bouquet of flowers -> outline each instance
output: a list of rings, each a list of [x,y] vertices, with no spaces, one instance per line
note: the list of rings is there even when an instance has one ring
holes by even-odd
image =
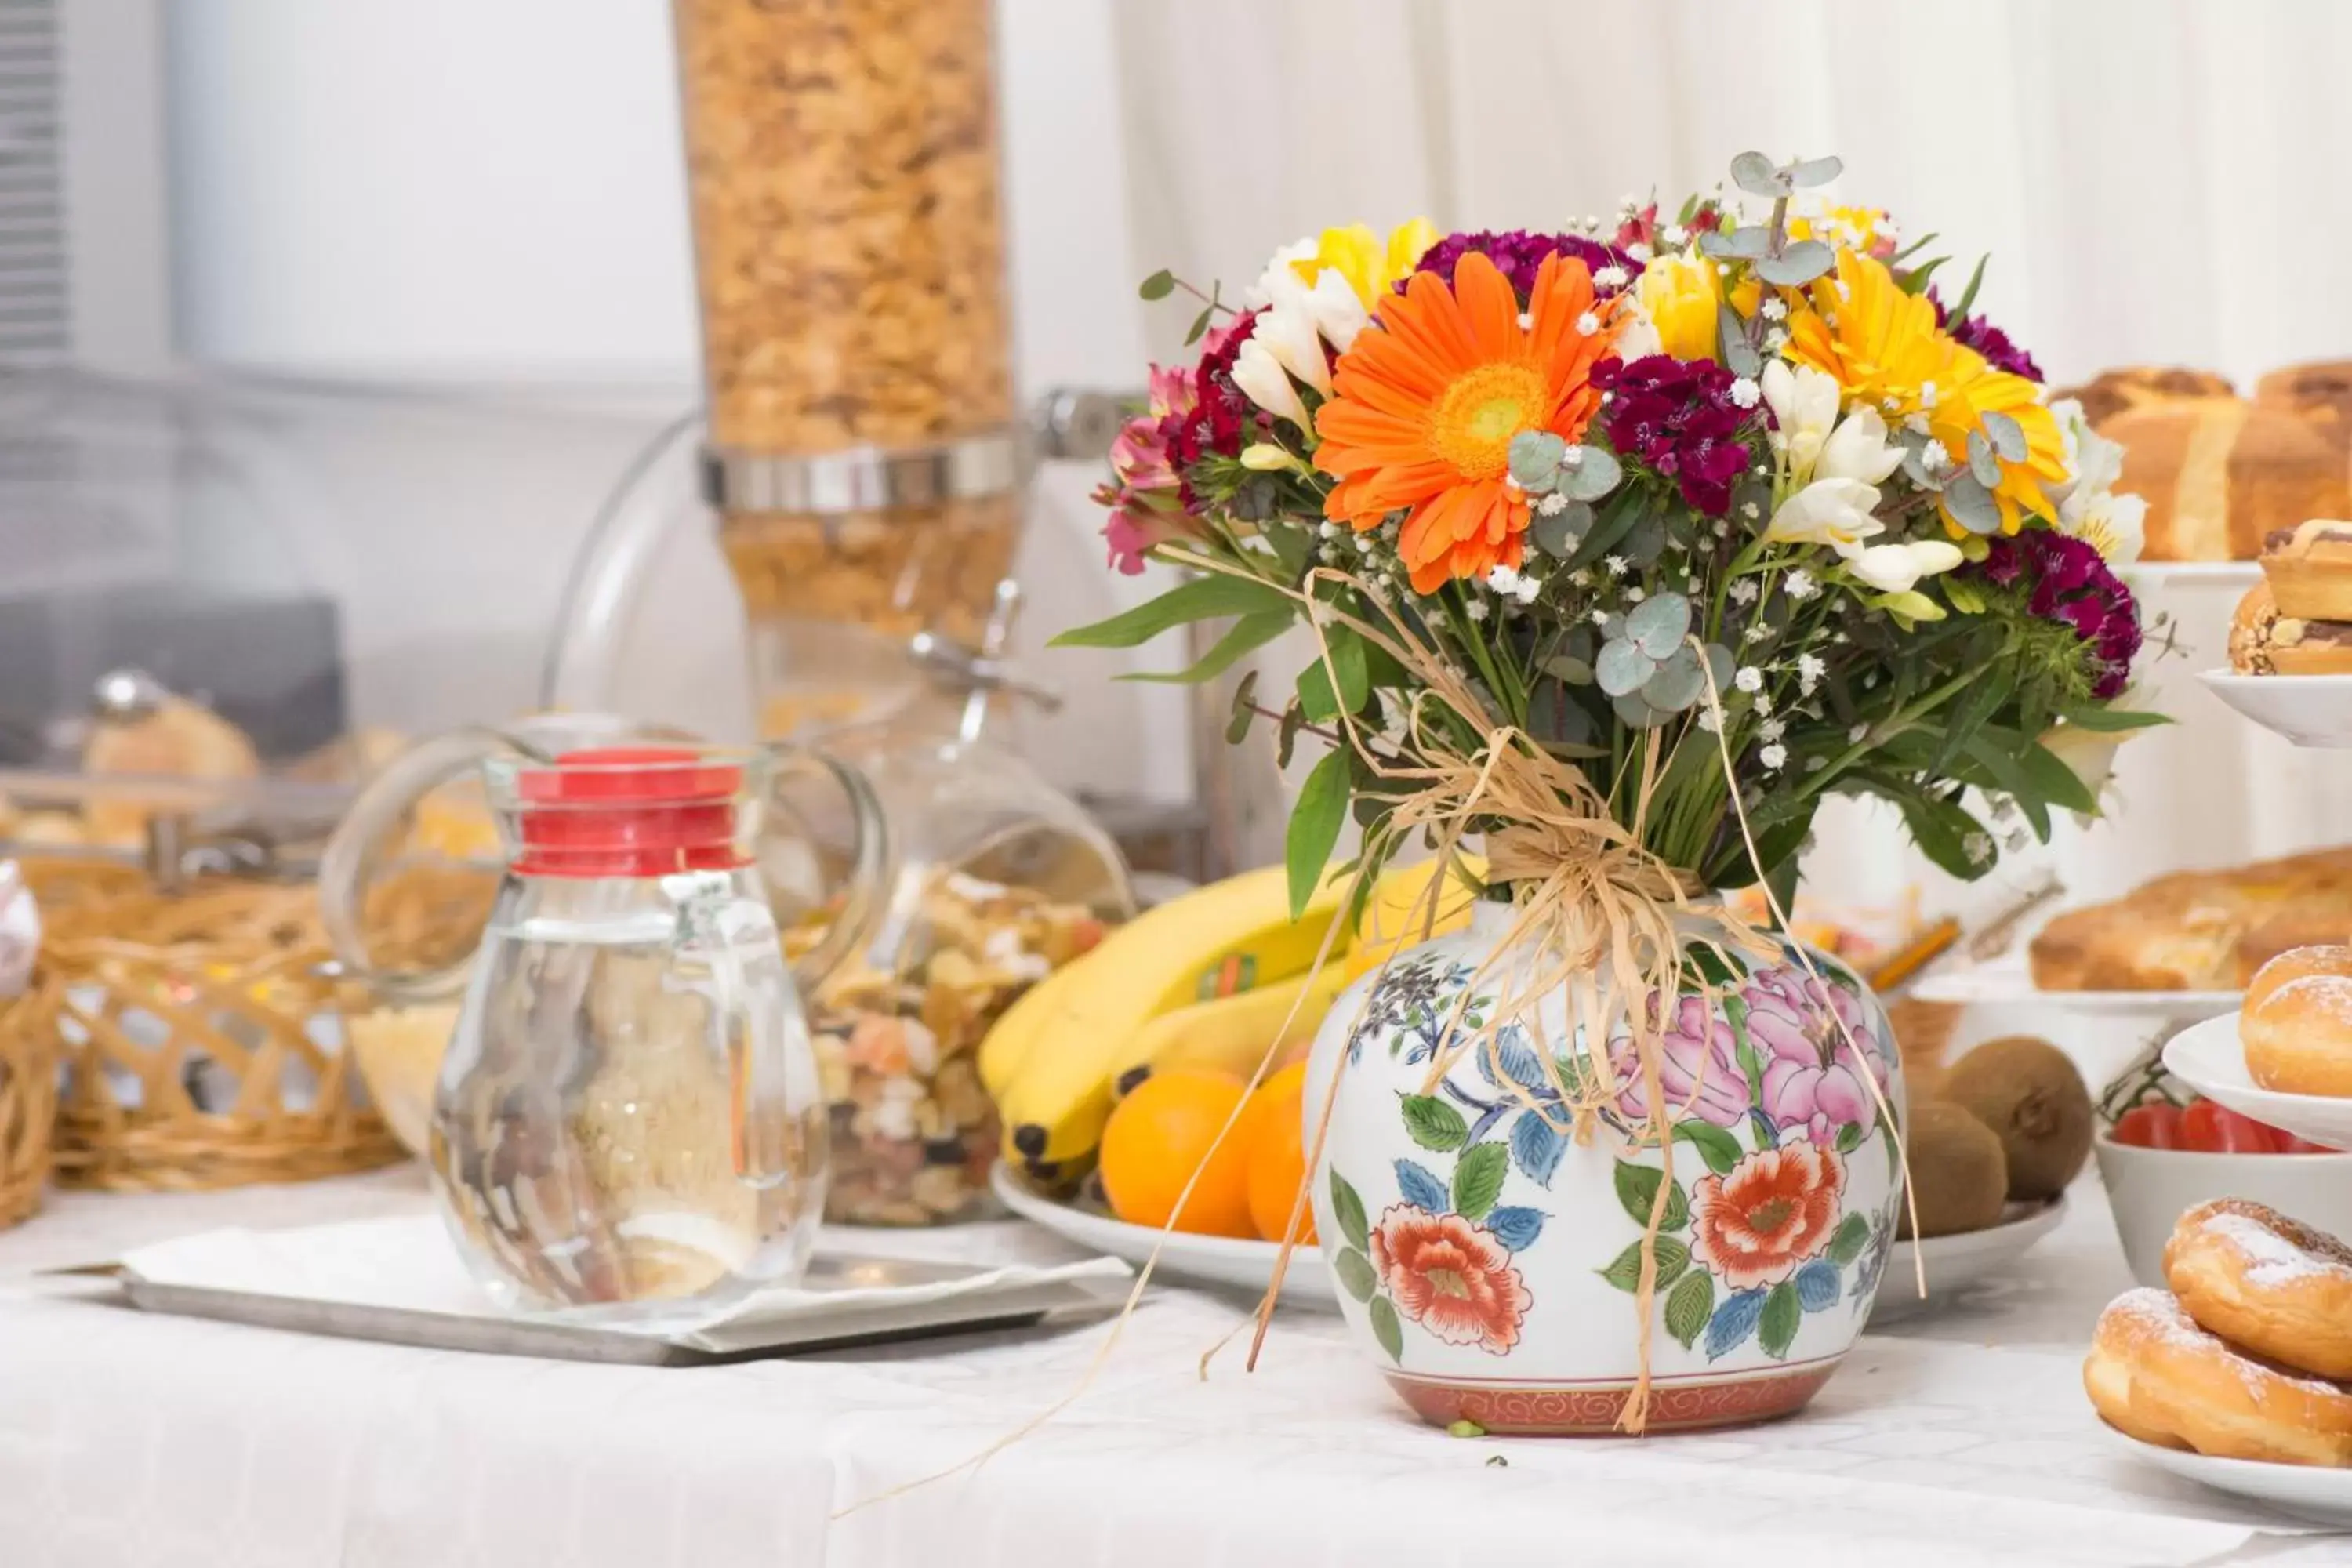
[[[1397,760],[1431,745],[1475,764],[1498,745],[1570,764],[1626,836],[1701,889],[1790,879],[1820,801],[1839,792],[1890,800],[1929,859],[1961,878],[1981,876],[2023,826],[2046,838],[2053,807],[2094,814],[2098,800],[2075,760],[2157,717],[2119,707],[2142,637],[2135,599],[2112,569],[2137,554],[2141,500],[2112,492],[2121,457],[2069,403],[2050,404],[2032,358],[1972,310],[1983,268],[1948,303],[1925,240],[1905,247],[1887,215],[1809,195],[1840,169],[1835,158],[1778,165],[1751,152],[1731,169],[1756,216],[1713,195],[1663,217],[1655,202],[1557,234],[1332,229],[1278,252],[1236,309],[1210,293],[1193,325],[1198,363],[1152,371],[1150,402],[1116,445],[1107,535],[1114,565],[1133,574],[1148,556],[1205,571],[1147,605],[1061,640],[1125,647],[1192,620],[1234,617],[1221,641],[1177,680],[1208,680],[1302,619],[1315,621],[1322,652],[1277,706],[1244,683],[1231,733],[1273,719],[1285,757],[1303,731],[1339,742],[1306,779],[1287,840],[1296,887],[1311,888],[1353,802],[1370,868],[1396,847]],[[1427,700],[1434,670],[1456,679],[1465,707]],[[1142,286],[1151,300],[1181,287],[1163,272]]]

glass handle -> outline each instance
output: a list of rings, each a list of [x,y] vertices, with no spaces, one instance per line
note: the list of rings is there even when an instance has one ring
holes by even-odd
[[[400,821],[431,791],[475,769],[490,757],[508,754],[545,762],[537,750],[510,735],[488,728],[467,728],[430,738],[406,750],[367,784],[331,835],[320,859],[318,882],[322,926],[345,974],[366,984],[386,1001],[406,1005],[444,999],[463,987],[471,957],[435,970],[378,969],[368,952],[362,915],[385,846]]]
[[[847,798],[852,813],[855,841],[843,906],[823,938],[793,964],[793,979],[803,995],[811,995],[849,952],[865,943],[881,907],[887,857],[887,831],[879,802],[863,772],[821,752],[790,745],[772,745],[767,749],[775,761],[777,775],[822,773],[829,777]]]

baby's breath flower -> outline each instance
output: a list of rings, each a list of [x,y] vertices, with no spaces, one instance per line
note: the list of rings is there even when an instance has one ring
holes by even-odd
[[[1630,567],[1630,561],[1622,555],[1612,554],[1605,558],[1603,564],[1609,575],[1613,577],[1622,575]]]
[[[1485,622],[1489,616],[1489,607],[1487,602],[1483,599],[1472,599],[1467,605],[1466,612],[1470,619],[1475,622]]]
[[[1799,656],[1797,663],[1801,692],[1810,697],[1824,674],[1827,668],[1822,660],[1811,653],[1803,653]]]
[[[1651,247],[1645,243],[1636,241],[1626,247],[1626,255],[1633,260],[1646,265],[1653,258],[1654,253]]]
[[[1761,313],[1767,321],[1777,321],[1784,320],[1788,313],[1787,307],[1784,301],[1776,297],[1764,301],[1761,307]]]
[[[1733,604],[1744,606],[1754,603],[1759,596],[1760,590],[1759,584],[1754,578],[1743,577],[1734,580],[1728,586],[1727,593],[1728,598]]]
[[[1971,866],[1982,866],[1990,863],[1994,856],[1994,845],[1990,836],[1979,830],[1966,836],[1962,843],[1964,853]]]
[[[1628,274],[1623,268],[1612,264],[1601,267],[1592,274],[1592,281],[1596,287],[1610,289],[1622,288],[1628,280]]]
[[[1760,691],[1763,681],[1763,672],[1756,666],[1741,666],[1735,674],[1734,685],[1740,691],[1752,694]]]
[[[1585,311],[1578,317],[1575,323],[1576,330],[1580,335],[1591,336],[1598,331],[1600,324],[1598,316],[1594,312]]]
[[[1750,409],[1756,406],[1760,398],[1760,388],[1755,380],[1744,376],[1734,379],[1728,390],[1729,399],[1735,406],[1743,409]]]
[[[1801,602],[1815,596],[1820,591],[1819,586],[1806,571],[1801,568],[1790,572],[1784,582],[1784,588],[1791,599]]]
[[[1759,737],[1768,742],[1780,741],[1785,733],[1785,722],[1778,719],[1766,719],[1759,726]]]
[[[1759,753],[1759,760],[1767,770],[1779,771],[1786,765],[1787,752],[1784,746],[1775,743],[1763,746]]]
[[[1566,510],[1569,500],[1566,496],[1556,491],[1545,496],[1536,503],[1534,510],[1541,515],[1554,516]]]

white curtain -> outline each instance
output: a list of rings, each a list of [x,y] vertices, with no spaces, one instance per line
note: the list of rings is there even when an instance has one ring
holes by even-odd
[[[2037,357],[2057,384],[2121,363],[2184,363],[2220,369],[2243,384],[2278,363],[2352,354],[2351,209],[2339,196],[2352,151],[2351,7],[2336,0],[1189,0],[1179,5],[1130,0],[1117,11],[1132,255],[1198,282],[1244,283],[1275,247],[1328,224],[1429,216],[1442,229],[1542,227],[1612,209],[1622,195],[1711,188],[1742,149],[1843,157],[1842,199],[1891,209],[1911,237],[1939,233],[1956,289],[1979,254],[1990,254],[1979,306]],[[2195,671],[2221,664],[2233,588],[2148,591],[2149,615],[2168,617],[2177,651],[2153,667],[2151,701],[2180,721],[2125,748],[2110,820],[2008,866],[1993,886],[1962,891],[1929,874],[1885,814],[1858,807],[1822,816],[1808,877],[1828,897],[1879,901],[1916,882],[1937,907],[1980,910],[2046,865],[2084,898],[2116,892],[2161,871],[2352,838],[2352,755],[2296,752],[2242,723],[2197,685]],[[1149,315],[1147,340],[1174,358],[1186,313],[1166,305]]]

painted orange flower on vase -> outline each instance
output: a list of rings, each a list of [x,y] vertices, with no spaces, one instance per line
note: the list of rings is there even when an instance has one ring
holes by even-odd
[[[1843,1175],[1834,1153],[1799,1140],[1746,1156],[1727,1174],[1704,1177],[1695,1188],[1693,1256],[1736,1291],[1773,1285],[1790,1278],[1802,1262],[1826,1248],[1840,1220]]]
[[[1575,443],[1601,402],[1589,373],[1615,340],[1614,308],[1597,300],[1589,270],[1579,258],[1555,254],[1542,264],[1524,313],[1510,284],[1486,258],[1473,251],[1456,264],[1452,287],[1433,273],[1416,274],[1402,295],[1382,301],[1379,315],[1333,366],[1333,396],[1318,412],[1316,465],[1339,480],[1326,500],[1325,515],[1364,532],[1400,510],[1407,513],[1397,543],[1415,592],[1432,593],[1448,580],[1482,576],[1499,565],[1518,566],[1530,518],[1527,497],[1507,483],[1510,441],[1524,431],[1548,430]]]
[[[1370,1261],[1402,1316],[1416,1322],[1447,1344],[1474,1345],[1492,1354],[1505,1354],[1517,1343],[1533,1297],[1504,1242],[1492,1232],[1456,1214],[1437,1214],[1408,1204],[1389,1206],[1368,1237]]]

